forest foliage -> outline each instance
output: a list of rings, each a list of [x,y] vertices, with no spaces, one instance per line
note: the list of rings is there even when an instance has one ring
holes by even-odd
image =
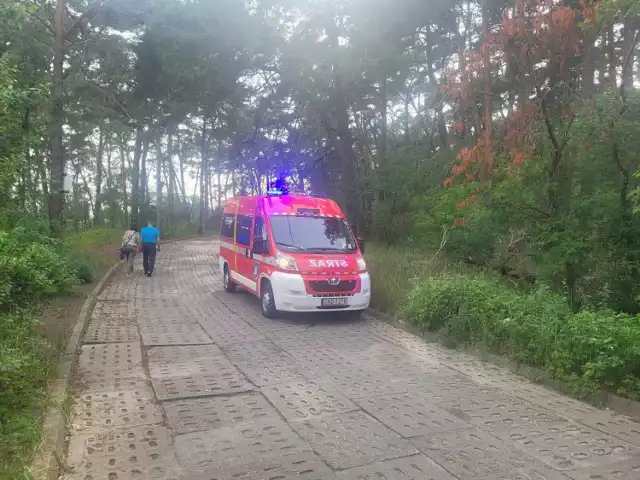
[[[187,225],[216,226],[215,214],[229,195],[264,192],[269,179],[284,175],[295,189],[325,192],[340,202],[359,232],[389,244],[407,242],[427,250],[440,249],[454,260],[498,270],[513,279],[544,283],[567,298],[572,308],[604,306],[633,313],[638,310],[638,228],[636,174],[638,170],[638,8],[635,1],[569,2],[551,0],[456,2],[389,1],[267,0],[251,2],[212,0],[182,3],[172,0],[34,1],[6,0],[0,21],[0,153],[0,205],[4,227],[11,228],[19,212],[50,220],[52,234],[99,225],[119,226],[153,217],[167,232]],[[71,190],[61,195],[65,174]]]
[[[15,287],[37,300],[66,289],[73,278],[90,276],[61,267],[59,279],[29,272],[35,262],[55,267],[63,239],[70,234],[154,219],[164,233],[217,227],[221,207],[230,195],[264,193],[269,180],[286,177],[292,191],[323,192],[339,201],[357,232],[374,241],[367,257],[374,271],[374,306],[405,314],[430,328],[455,332],[456,341],[488,344],[492,349],[540,365],[562,378],[591,378],[587,384],[632,394],[640,363],[637,339],[640,287],[640,160],[636,154],[640,149],[640,4],[635,0],[252,0],[4,0],[0,9],[0,229],[9,252],[16,235],[32,234],[15,259],[3,258],[1,297],[10,311]],[[526,338],[563,325],[577,332],[572,344],[560,335],[547,338],[557,344],[529,346]],[[549,316],[528,311],[542,295],[554,310]],[[428,305],[441,313],[441,319],[423,314]],[[614,342],[586,348],[590,338]],[[478,307],[463,315],[465,301]],[[616,353],[605,361],[599,355],[606,350]],[[576,356],[561,361],[555,352]]]

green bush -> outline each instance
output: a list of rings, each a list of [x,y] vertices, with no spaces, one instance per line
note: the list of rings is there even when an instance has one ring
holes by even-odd
[[[68,267],[73,275],[82,283],[91,283],[94,279],[94,272],[92,267],[86,259],[82,258],[78,255],[68,254],[66,260]]]
[[[518,291],[500,281],[484,274],[475,276],[460,274],[425,278],[410,292],[401,312],[413,323],[437,332],[450,341],[482,347],[496,354],[503,355],[546,370],[555,378],[569,382],[580,393],[590,393],[598,389],[604,389],[635,398],[640,398],[640,319],[636,316],[617,313],[608,310],[572,312],[563,297],[543,288],[533,291]]]
[[[582,391],[590,391],[593,385],[601,385],[606,389],[625,396],[630,396],[637,399],[640,395],[640,317],[623,314],[608,310],[599,311],[583,311],[570,316],[549,360],[549,369],[556,377],[575,384]]]
[[[48,356],[49,346],[41,336],[34,334],[34,328],[38,323],[37,318],[24,312],[0,313],[0,478],[15,478],[10,476],[2,477],[7,467],[19,462],[20,458],[28,458],[32,453],[33,447],[39,441],[42,429],[41,420],[47,392],[47,382],[54,370],[54,363],[50,361]]]
[[[77,282],[64,257],[54,243],[24,243],[19,231],[16,235],[12,232],[0,232],[0,310],[7,311],[35,304],[49,296],[69,292]]]

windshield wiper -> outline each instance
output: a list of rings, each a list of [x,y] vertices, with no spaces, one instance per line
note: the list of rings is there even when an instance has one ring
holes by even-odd
[[[299,246],[281,242],[277,242],[277,240],[275,243],[276,245],[281,247],[290,248],[298,250],[304,250],[303,248]]]
[[[313,248],[308,248],[305,250],[310,252],[331,253],[342,253],[350,251],[350,249],[346,248],[341,248],[319,247],[311,247]]]

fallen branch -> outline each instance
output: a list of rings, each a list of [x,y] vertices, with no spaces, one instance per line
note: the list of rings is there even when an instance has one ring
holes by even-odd
[[[425,263],[429,266],[436,258],[446,245],[448,238],[449,231],[451,230],[451,226],[443,226],[443,234],[440,245],[438,249],[432,257],[432,258]]]

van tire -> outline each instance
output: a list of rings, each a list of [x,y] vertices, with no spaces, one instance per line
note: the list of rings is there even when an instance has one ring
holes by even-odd
[[[278,312],[275,306],[275,301],[273,293],[272,287],[269,281],[265,279],[261,282],[260,296],[261,310],[264,317],[271,319],[277,318]]]
[[[227,265],[224,266],[223,279],[223,283],[225,292],[230,293],[235,293],[236,291],[236,284],[231,280],[230,273],[229,269]]]

